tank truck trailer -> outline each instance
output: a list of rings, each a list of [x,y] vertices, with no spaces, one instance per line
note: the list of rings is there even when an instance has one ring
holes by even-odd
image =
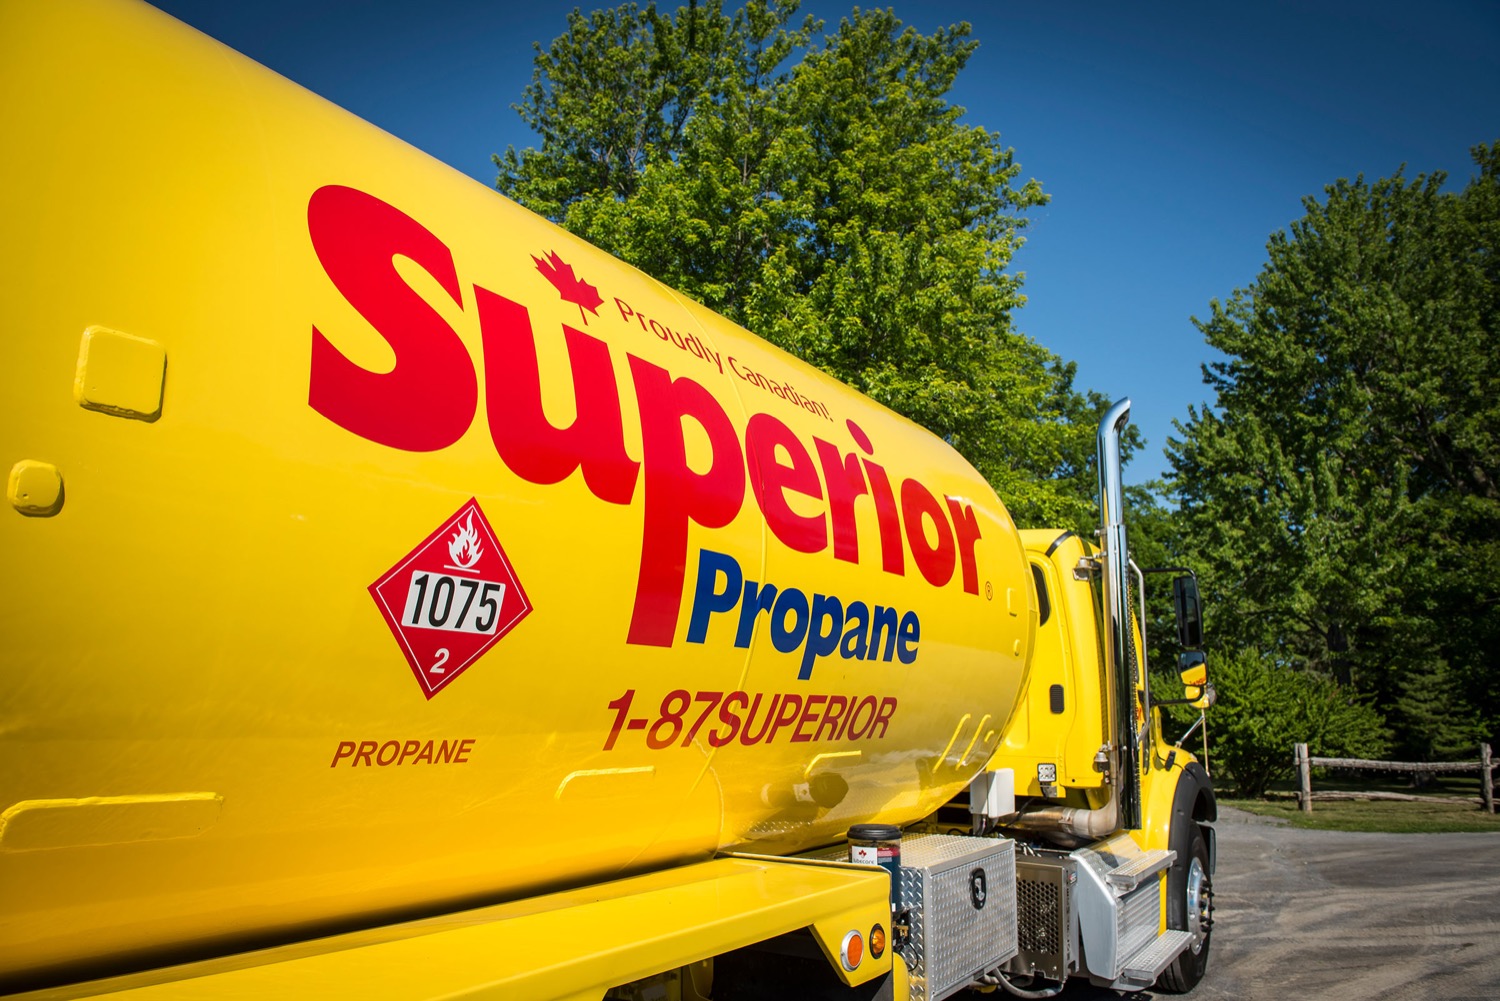
[[[985,480],[941,440],[650,278],[158,11],[127,0],[0,0],[5,294],[0,300],[0,465],[7,473],[0,585],[0,990],[38,998],[609,998],[695,1000],[793,996],[941,1000],[969,986],[1046,997],[1071,977],[1118,989],[1190,989],[1208,965],[1215,799],[1203,767],[1163,738],[1144,663],[1142,584],[1123,524],[1119,446],[1130,403],[1116,403],[1099,426],[1100,538],[1018,528]],[[1192,575],[1175,578],[1184,702],[1210,702]]]

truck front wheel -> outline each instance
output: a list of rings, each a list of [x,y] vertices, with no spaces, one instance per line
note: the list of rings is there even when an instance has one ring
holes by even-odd
[[[1171,835],[1172,847],[1178,854],[1178,860],[1167,873],[1167,921],[1169,928],[1189,931],[1193,937],[1192,943],[1159,977],[1156,986],[1167,993],[1185,993],[1197,985],[1207,971],[1213,917],[1213,893],[1207,842],[1200,824],[1189,821],[1176,825]]]

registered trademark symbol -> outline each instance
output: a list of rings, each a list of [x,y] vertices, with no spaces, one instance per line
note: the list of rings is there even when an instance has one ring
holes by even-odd
[[[987,600],[992,600],[993,596],[993,589],[991,581],[986,581],[985,586],[985,595]]]

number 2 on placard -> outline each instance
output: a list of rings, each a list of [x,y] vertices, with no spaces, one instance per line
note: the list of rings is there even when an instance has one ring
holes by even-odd
[[[448,660],[450,656],[450,652],[448,648],[439,648],[436,652],[437,658],[436,662],[428,669],[429,673],[440,674],[446,673],[443,666]]]

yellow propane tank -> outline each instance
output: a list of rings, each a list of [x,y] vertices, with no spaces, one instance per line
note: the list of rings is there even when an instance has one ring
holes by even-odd
[[[0,68],[5,295],[0,300],[0,470],[8,473],[0,584],[0,986],[44,982],[498,900],[740,850],[787,852],[838,840],[853,822],[912,822],[958,792],[992,752],[1016,698],[1033,635],[1030,587],[1015,526],[986,482],[942,441],[611,257],[161,13],[129,2],[6,2]]]

